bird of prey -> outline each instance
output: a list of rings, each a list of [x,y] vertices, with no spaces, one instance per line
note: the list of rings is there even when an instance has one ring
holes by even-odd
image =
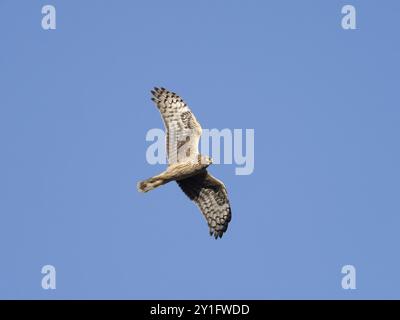
[[[212,158],[199,154],[198,145],[202,133],[202,129],[200,125],[186,103],[175,93],[162,88],[155,87],[151,92],[153,96],[152,98],[161,114],[166,130],[166,145],[168,165],[167,169],[160,174],[146,180],[139,182],[137,186],[139,192],[147,192],[162,185],[175,180],[179,186],[188,197],[197,205],[207,221],[209,228],[210,235],[220,239],[226,230],[231,219],[231,209],[225,185],[219,180],[215,178],[207,171],[207,167],[212,163]]]

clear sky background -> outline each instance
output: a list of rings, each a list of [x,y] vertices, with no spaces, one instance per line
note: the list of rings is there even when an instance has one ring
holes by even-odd
[[[0,298],[110,298],[114,299],[147,298],[256,298],[323,298],[346,299],[371,298],[400,298],[400,159],[399,142],[400,134],[399,59],[400,1],[240,1],[236,0],[170,1],[24,1],[0,0]],[[205,128],[255,128],[255,172],[249,176],[235,176],[235,164],[213,166],[210,171],[225,182],[231,199],[233,218],[226,235],[218,241],[208,236],[208,228],[199,211],[173,183],[147,194],[136,192],[136,182],[164,170],[162,165],[149,165],[146,161],[146,132],[152,128],[162,128],[161,118],[150,99],[149,90],[154,86],[163,86],[182,95]],[[57,30],[46,31],[41,28],[41,7],[50,3],[57,8]],[[357,8],[357,30],[342,30],[341,25],[341,7],[350,3]],[[343,290],[341,268],[347,264],[355,265],[357,272],[357,290]],[[41,268],[47,264],[54,265],[57,271],[57,290],[43,290]]]

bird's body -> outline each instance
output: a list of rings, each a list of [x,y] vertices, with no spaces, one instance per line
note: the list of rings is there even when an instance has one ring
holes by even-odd
[[[210,164],[192,163],[175,163],[177,164],[172,164],[168,166],[167,170],[158,175],[146,180],[139,183],[138,187],[140,192],[147,192],[157,187],[167,183],[173,181],[181,180],[189,178],[205,170],[205,168]]]
[[[202,131],[201,127],[187,105],[178,95],[163,88],[154,88],[152,100],[155,102],[162,116],[166,130],[166,137],[168,164],[167,170],[158,175],[138,183],[138,190],[142,192],[147,192],[171,181],[176,181],[180,187],[189,198],[196,203],[207,220],[210,230],[210,234],[215,236],[215,238],[221,237],[226,230],[231,219],[231,210],[226,189],[223,183],[209,174],[207,168],[212,162],[209,157],[201,155],[198,150],[198,145]]]

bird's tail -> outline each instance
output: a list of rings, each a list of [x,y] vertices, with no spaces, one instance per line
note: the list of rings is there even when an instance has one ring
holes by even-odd
[[[156,176],[146,180],[138,182],[137,187],[139,192],[147,192],[152,190],[166,183],[167,181],[164,179],[158,176]]]

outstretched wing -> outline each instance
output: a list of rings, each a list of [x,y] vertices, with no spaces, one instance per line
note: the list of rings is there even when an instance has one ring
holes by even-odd
[[[226,189],[223,183],[211,175],[205,170],[204,171],[194,176],[181,180],[177,180],[177,183],[188,197],[197,204],[207,221],[210,229],[210,235],[214,235],[215,238],[221,237],[226,230],[231,219],[231,209]]]
[[[156,104],[161,114],[166,130],[166,146],[168,162],[170,164],[178,163],[179,162],[196,161],[198,153],[198,145],[202,130],[200,125],[185,102],[175,93],[162,88],[155,88],[151,91],[153,95],[152,99]]]

